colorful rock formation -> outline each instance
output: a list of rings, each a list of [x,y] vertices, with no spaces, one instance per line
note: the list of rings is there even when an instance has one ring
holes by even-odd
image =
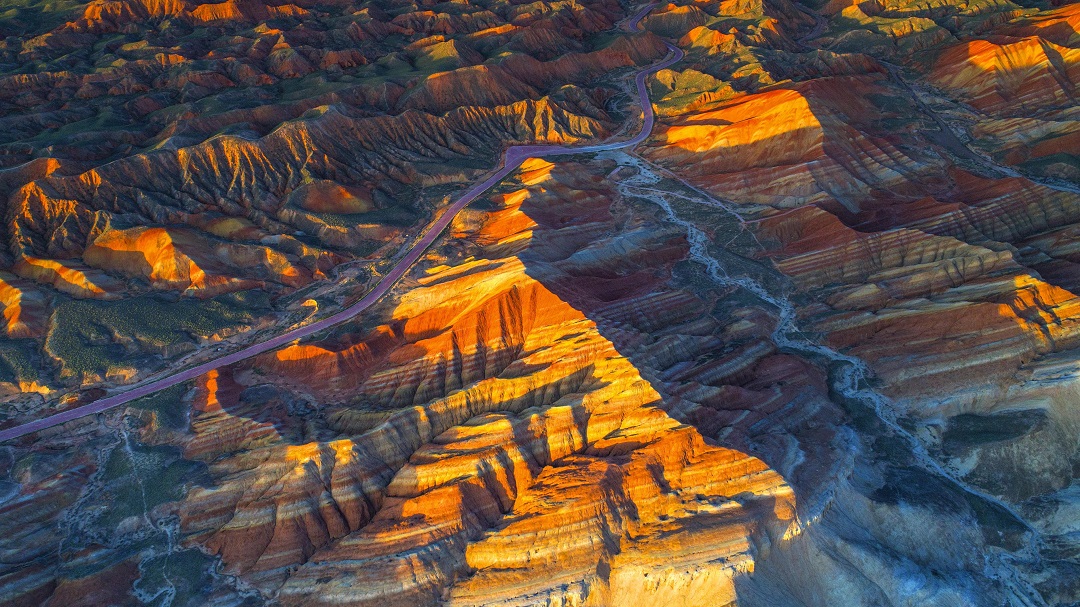
[[[16,605],[680,605],[1069,605],[1080,601],[1078,352],[1080,345],[1080,171],[1077,159],[1078,5],[954,1],[808,4],[783,0],[682,1],[655,5],[635,33],[625,20],[643,8],[606,0],[280,3],[111,0],[15,9],[0,16],[0,195],[5,200],[0,257],[0,428],[95,401],[117,388],[211,359],[339,311],[369,291],[467,185],[486,179],[508,144],[625,140],[640,128],[640,110],[627,95],[636,71],[666,56],[668,39],[686,54],[646,82],[658,119],[643,145],[529,160],[467,207],[379,302],[346,322],[117,408],[0,444],[0,603]]]

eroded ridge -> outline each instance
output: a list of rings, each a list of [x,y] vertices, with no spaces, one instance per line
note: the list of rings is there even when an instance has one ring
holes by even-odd
[[[92,388],[135,384],[172,360],[196,372],[95,419],[42,430],[0,449],[0,596],[17,604],[696,605],[1070,605],[1080,600],[1077,554],[1076,281],[1076,7],[988,2],[804,4],[767,0],[673,3],[629,11],[613,2],[399,4],[284,7],[104,4],[29,34],[7,35],[0,54],[36,62],[0,102],[25,104],[4,119],[28,134],[0,177],[25,212],[4,225],[13,270],[0,276],[7,342],[0,342],[0,372],[36,365],[31,346],[92,353],[87,363],[70,355],[44,376],[9,374],[10,419],[37,420],[49,406],[71,408],[110,396]],[[112,83],[70,68],[93,53],[94,67],[126,81],[123,102],[91,122],[81,112],[122,96]],[[261,77],[271,102],[238,108],[240,71],[214,71],[219,61]],[[42,99],[78,145],[66,145],[33,124]],[[181,190],[145,182],[170,157],[192,183]],[[137,58],[169,48],[160,91],[140,91],[141,79],[157,75]],[[115,124],[146,110],[156,132],[116,137]],[[334,320],[296,341],[280,328]],[[152,109],[180,94],[191,113]],[[56,388],[80,386],[85,400],[58,399]],[[186,338],[168,327],[175,317],[186,318]]]

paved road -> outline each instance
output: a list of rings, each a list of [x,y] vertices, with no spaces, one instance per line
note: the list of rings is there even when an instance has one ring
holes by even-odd
[[[96,414],[203,375],[211,371],[278,348],[353,318],[379,300],[411,267],[424,253],[461,210],[516,169],[528,158],[596,152],[637,146],[651,134],[655,119],[645,83],[648,76],[681,60],[684,53],[673,45],[664,41],[671,53],[666,59],[638,73],[635,82],[644,117],[641,132],[629,140],[584,146],[528,145],[511,146],[506,150],[502,168],[469,190],[446,209],[444,213],[429,226],[425,234],[377,285],[359,301],[332,316],[160,379],[137,385],[117,394],[38,420],[0,431],[0,443],[89,415]],[[656,4],[650,4],[625,23],[624,28],[630,30],[638,28],[640,21]]]
[[[812,40],[821,36],[824,32],[828,25],[828,21],[818,12],[812,10],[797,1],[794,5],[800,11],[814,19],[815,24],[811,31],[797,39],[796,42],[808,50],[814,50],[808,43]]]

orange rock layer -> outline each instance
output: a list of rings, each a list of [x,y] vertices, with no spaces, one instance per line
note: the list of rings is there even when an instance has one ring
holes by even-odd
[[[250,426],[241,446],[219,434],[234,424],[214,405],[204,406],[193,428],[217,436],[218,456],[200,439],[197,457],[209,461],[217,485],[190,493],[183,514],[186,537],[221,555],[227,570],[278,590],[279,599],[288,604],[434,604],[449,591],[451,603],[488,605],[577,599],[587,604],[664,599],[686,593],[688,604],[734,594],[733,578],[753,570],[754,545],[782,537],[794,514],[793,494],[781,476],[753,456],[707,444],[696,429],[681,424],[656,407],[662,399],[586,317],[534,278],[518,256],[502,257],[529,244],[532,221],[519,210],[526,197],[514,192],[503,197],[507,208],[474,225],[468,216],[456,226],[492,252],[471,261],[429,262],[429,269],[384,312],[387,322],[360,340],[347,335],[330,342],[292,346],[258,359],[255,369],[321,401],[342,402],[326,413],[329,425],[352,438],[261,446],[270,426]],[[522,177],[540,188],[551,182],[550,165],[532,164]],[[222,397],[221,378],[210,378],[205,391]],[[250,416],[239,402],[223,408]],[[601,213],[603,199],[585,198]]]

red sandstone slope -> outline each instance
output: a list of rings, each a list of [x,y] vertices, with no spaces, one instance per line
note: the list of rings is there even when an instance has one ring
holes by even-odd
[[[535,15],[512,5],[487,4],[435,11],[410,6],[297,5],[148,3],[91,2],[80,17],[49,32],[8,41],[1,51],[16,67],[2,76],[0,150],[8,167],[0,192],[5,201],[1,266],[20,279],[5,300],[11,320],[21,314],[12,302],[27,301],[27,324],[9,320],[15,335],[40,340],[21,342],[12,356],[23,361],[45,354],[58,376],[23,377],[13,370],[3,382],[51,385],[78,374],[85,382],[120,377],[128,381],[148,361],[126,366],[119,351],[146,341],[111,322],[73,337],[57,333],[60,316],[47,323],[32,302],[47,301],[52,309],[79,307],[68,298],[113,301],[140,308],[166,290],[206,300],[237,292],[261,292],[280,299],[277,316],[291,323],[310,312],[292,292],[305,286],[347,297],[355,295],[327,281],[363,280],[380,271],[380,263],[406,244],[451,192],[489,169],[502,146],[515,141],[571,142],[608,136],[619,123],[610,113],[619,79],[605,76],[653,61],[666,51],[655,36],[623,34],[592,41],[626,14],[616,3],[568,4]],[[179,318],[163,328],[196,345],[253,326],[217,318],[196,328]],[[91,351],[87,356],[45,342],[75,339]],[[165,350],[134,347],[153,358]],[[48,155],[50,165],[23,159]],[[79,51],[99,42],[99,51]]]
[[[687,56],[647,82],[659,121],[639,149],[530,161],[470,206],[380,303],[348,323],[105,414],[45,431],[0,449],[0,599],[14,604],[563,605],[1068,605],[1080,600],[1076,537],[1077,381],[1080,203],[1076,157],[1076,8],[977,2],[799,4],[784,0],[669,3],[655,6],[639,35],[614,29],[634,8],[604,0],[517,4],[486,0],[466,3],[91,3],[0,44],[0,148],[5,244],[0,257],[0,372],[8,424],[99,398],[105,388],[268,335],[357,299],[446,202],[492,167],[502,146],[520,141],[577,142],[633,132],[637,113],[624,97],[633,70],[665,54],[660,35],[677,42]]]
[[[879,416],[894,421],[960,482],[1001,498],[1033,536],[1073,546],[1058,518],[1071,509],[1076,436],[1069,398],[1076,377],[1066,369],[1076,357],[1078,298],[1072,239],[1080,205],[1074,137],[1076,129],[1076,35],[1074,6],[1043,12],[981,7],[949,17],[930,6],[823,7],[818,34],[802,40],[808,51],[850,73],[746,88],[702,104],[673,108],[644,155],[704,190],[697,203],[728,209],[758,241],[751,252],[791,279],[797,323],[843,355],[865,360],[886,400],[875,404]],[[1047,604],[1065,604],[1076,598],[1077,586],[1058,577],[1072,577],[1076,564],[1068,558],[1054,565],[1030,564],[1044,576],[1036,585]],[[716,75],[717,68],[708,51],[694,49],[685,67]],[[767,59],[760,61],[761,79],[794,73]],[[864,68],[833,54],[854,52],[858,49],[873,56]],[[829,17],[834,12],[859,23],[853,28]],[[683,44],[707,39],[699,33]]]

